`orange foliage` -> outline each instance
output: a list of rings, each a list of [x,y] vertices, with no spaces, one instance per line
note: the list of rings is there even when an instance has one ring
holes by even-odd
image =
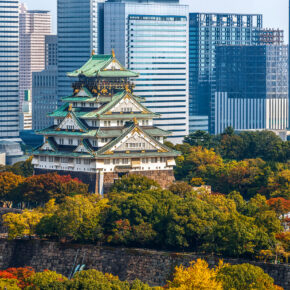
[[[30,267],[20,267],[18,268],[9,268],[5,270],[0,271],[0,279],[14,279],[18,281],[17,283],[20,288],[24,288],[28,286],[30,286],[30,284],[26,282],[26,279],[30,277],[35,274],[35,271]]]
[[[290,200],[285,199],[281,197],[276,197],[278,198],[272,198],[267,201],[267,203],[271,208],[271,209],[275,210],[278,214],[284,214],[289,212],[290,210]]]

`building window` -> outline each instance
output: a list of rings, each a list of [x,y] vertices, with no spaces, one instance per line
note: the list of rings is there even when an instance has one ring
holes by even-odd
[[[129,164],[129,159],[127,158],[123,158],[122,160],[122,164],[125,165]]]
[[[78,141],[78,145],[80,145],[82,141],[79,139],[78,139],[77,143]]]
[[[123,126],[124,122],[123,120],[118,121],[120,120],[117,121],[117,126]]]
[[[81,159],[76,159],[76,164],[81,164],[81,162],[82,164]]]
[[[74,130],[74,126],[72,125],[67,125],[67,129],[70,130]]]
[[[105,165],[110,165],[111,164],[111,160],[109,159],[105,159],[104,162]]]
[[[94,120],[93,119],[92,124],[93,127],[97,127],[97,122],[98,121]]]
[[[145,148],[145,145],[147,144],[143,143],[126,143],[126,148],[135,149],[140,149]]]
[[[145,164],[149,163],[149,162],[148,158],[142,158],[142,163]]]
[[[91,161],[90,159],[84,159],[84,164],[88,165],[92,162]]]
[[[152,159],[151,157],[151,163],[157,163],[158,162],[158,158],[157,157],[153,157]]]
[[[119,165],[120,161],[119,159],[113,159],[113,164],[115,165]]]
[[[49,158],[49,162],[53,162],[54,160],[54,158],[50,156]]]
[[[65,157],[62,157],[61,160],[62,163],[68,163],[69,162],[69,158]]]
[[[73,145],[73,139],[68,139],[68,143],[69,145]]]
[[[40,156],[40,161],[46,161],[46,156]]]
[[[164,157],[160,157],[160,162],[162,162],[162,163],[166,162],[166,158]]]
[[[94,103],[90,103],[90,107],[94,107]]]
[[[107,143],[108,141],[108,139],[106,138],[101,138],[101,142],[103,143]]]
[[[106,127],[110,127],[111,125],[111,121],[104,121],[104,126]]]
[[[96,140],[92,140],[94,141],[92,142],[94,147],[97,147],[97,141]]]
[[[124,107],[120,110],[122,110],[122,112],[127,112],[125,113],[129,112],[132,112],[132,108],[130,107]]]
[[[64,139],[62,138],[59,139],[59,144],[62,145],[64,144]]]

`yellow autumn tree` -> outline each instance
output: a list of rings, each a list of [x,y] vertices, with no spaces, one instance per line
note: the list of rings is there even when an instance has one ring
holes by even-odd
[[[208,263],[205,260],[199,259],[196,261],[191,262],[189,267],[187,269],[183,266],[176,267],[174,275],[172,282],[168,282],[168,288],[170,289],[189,290],[187,289],[198,290],[222,290],[222,283],[217,281],[216,278],[219,268],[211,269],[208,267]]]

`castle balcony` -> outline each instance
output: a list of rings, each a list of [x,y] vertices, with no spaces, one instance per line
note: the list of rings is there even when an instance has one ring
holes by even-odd
[[[121,166],[123,165],[117,165],[119,166],[115,166],[115,172],[121,173],[125,173],[133,169],[131,165],[127,165]]]

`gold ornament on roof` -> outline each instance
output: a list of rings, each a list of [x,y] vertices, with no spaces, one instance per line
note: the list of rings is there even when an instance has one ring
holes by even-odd
[[[113,48],[112,51],[112,57],[115,58],[115,52]]]
[[[92,50],[92,51],[91,55],[94,56],[95,54],[95,50]]]
[[[72,111],[73,105],[70,103],[68,110],[70,113]]]
[[[134,117],[133,120],[135,125],[138,125],[138,121],[136,117]]]

